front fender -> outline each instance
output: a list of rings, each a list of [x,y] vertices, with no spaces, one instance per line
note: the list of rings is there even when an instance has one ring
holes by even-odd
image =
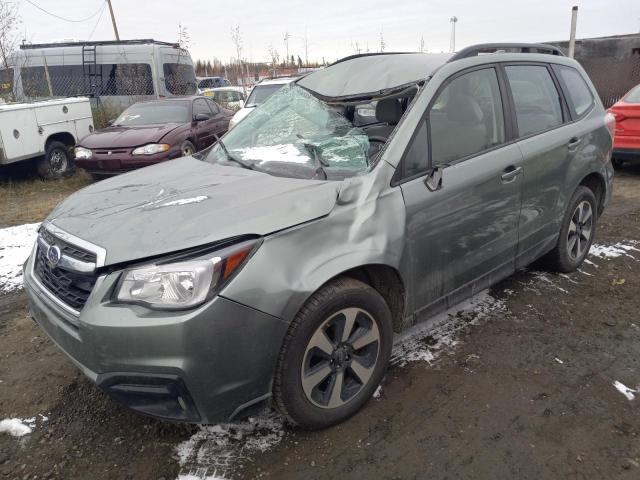
[[[307,299],[325,283],[343,272],[361,266],[375,264],[389,266],[399,271],[404,280],[406,269],[402,267],[404,249],[405,211],[401,191],[397,188],[388,189],[385,193],[373,193],[377,189],[369,189],[368,193],[355,186],[359,190],[356,195],[345,195],[346,203],[339,202],[328,216],[266,237],[262,245],[242,270],[220,294],[225,297],[288,321],[292,320]]]

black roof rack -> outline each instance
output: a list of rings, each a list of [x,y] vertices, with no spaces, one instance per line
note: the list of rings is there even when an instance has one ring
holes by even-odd
[[[450,58],[449,62],[475,56],[485,53],[494,53],[502,51],[507,51],[519,53],[535,53],[548,54],[560,56],[564,56],[564,53],[557,47],[552,45],[542,44],[514,43],[487,43],[469,46],[459,51]]]
[[[167,42],[158,41],[151,39],[132,39],[134,40],[106,41],[84,41],[51,43],[29,44],[21,44],[19,48],[23,50],[30,49],[65,47],[101,46],[108,45],[130,45],[153,44],[178,48],[180,44]]]

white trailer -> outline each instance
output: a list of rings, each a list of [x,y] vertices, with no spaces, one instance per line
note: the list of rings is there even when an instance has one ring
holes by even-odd
[[[17,103],[0,105],[0,166],[24,160],[38,158],[37,165],[39,174],[46,178],[59,178],[73,172],[73,159],[71,151],[79,139],[93,132],[93,118],[89,99],[85,97],[60,99],[28,103]]]

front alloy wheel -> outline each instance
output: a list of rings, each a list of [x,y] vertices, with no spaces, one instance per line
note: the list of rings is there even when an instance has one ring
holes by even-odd
[[[380,383],[389,363],[393,339],[392,318],[391,313],[383,297],[371,286],[353,278],[343,277],[332,281],[315,292],[300,310],[290,325],[281,348],[274,378],[273,396],[277,408],[294,423],[306,429],[319,429],[341,422],[355,413],[369,400]]]
[[[380,344],[380,334],[376,323],[367,311],[357,308],[347,308],[341,310],[323,322],[310,339],[306,349],[301,370],[301,380],[306,397],[313,404],[322,408],[336,408],[344,405],[357,395],[368,382],[374,371],[378,357]]]

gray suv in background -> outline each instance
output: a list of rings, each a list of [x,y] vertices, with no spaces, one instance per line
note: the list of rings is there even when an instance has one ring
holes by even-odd
[[[271,402],[293,422],[307,429],[321,428],[347,419],[372,396],[388,365],[395,334],[459,302],[542,257],[551,269],[569,273],[582,263],[593,240],[598,219],[611,195],[613,171],[610,161],[613,125],[584,70],[552,46],[511,44],[474,46],[455,54],[379,54],[352,56],[301,78],[282,88],[225,136],[204,156],[178,159],[91,185],[63,201],[43,224],[25,270],[25,285],[33,318],[95,384],[118,401],[140,413],[173,420],[207,423],[240,418]],[[375,105],[375,121],[363,126],[354,125],[357,106]]]

